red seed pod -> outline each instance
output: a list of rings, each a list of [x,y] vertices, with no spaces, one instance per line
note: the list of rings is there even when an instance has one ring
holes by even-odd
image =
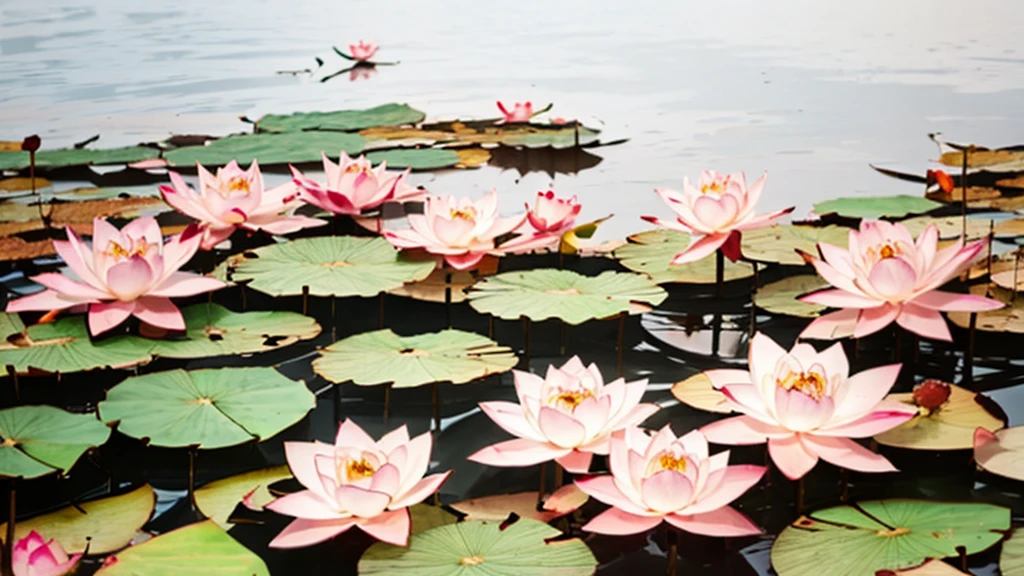
[[[35,152],[40,148],[41,144],[41,138],[37,135],[33,135],[25,138],[22,143],[21,148],[22,151]]]
[[[918,384],[913,390],[913,399],[917,405],[930,410],[935,410],[944,404],[949,398],[951,391],[950,384],[935,379],[931,379]]]

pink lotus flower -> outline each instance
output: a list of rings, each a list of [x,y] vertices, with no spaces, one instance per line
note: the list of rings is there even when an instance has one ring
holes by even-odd
[[[591,496],[614,507],[597,516],[582,528],[588,531],[613,535],[624,535],[644,532],[665,521],[677,528],[688,532],[718,537],[757,535],[762,531],[746,517],[728,505],[758,482],[766,470],[764,466],[746,465],[728,466],[729,451],[709,456],[707,439],[697,430],[677,438],[668,425],[652,436],[634,426],[612,436],[609,460],[611,475],[594,476],[576,481],[577,486]]]
[[[13,548],[11,559],[14,576],[61,576],[70,572],[74,569],[82,555],[78,554],[69,557],[59,542],[53,539],[46,541],[34,529],[26,536],[16,542]]]
[[[731,260],[736,262],[741,256],[740,245],[741,231],[767,226],[777,219],[791,212],[793,207],[762,215],[754,215],[754,209],[763,189],[766,173],[748,188],[744,172],[724,175],[712,170],[706,170],[701,173],[697,188],[693,186],[688,178],[684,178],[684,190],[682,194],[671,190],[661,189],[655,191],[661,198],[677,215],[676,221],[666,221],[649,215],[641,218],[660,226],[680,231],[692,235],[690,246],[675,256],[671,263],[675,265],[698,261],[719,249]]]
[[[336,214],[359,215],[364,211],[376,208],[389,201],[403,202],[421,197],[424,192],[408,184],[406,180],[409,170],[402,173],[388,172],[386,168],[386,162],[381,162],[376,168],[363,156],[353,160],[342,150],[338,165],[334,163],[323,154],[323,164],[327,182],[323,185],[306,177],[297,168],[291,167],[294,183],[301,189],[300,196],[304,201]]]
[[[551,190],[544,192],[538,192],[533,208],[527,203],[527,219],[514,232],[520,235],[501,245],[504,252],[519,253],[557,246],[563,234],[572,228],[582,208],[575,195],[569,198],[559,198]]]
[[[351,58],[360,62],[366,62],[375,55],[379,48],[378,44],[372,41],[368,42],[361,40],[356,44],[350,44],[349,47]]]
[[[896,470],[889,461],[865,448],[851,439],[870,437],[900,425],[918,413],[916,407],[884,398],[896,381],[901,365],[895,364],[869,369],[849,378],[849,364],[842,347],[839,343],[819,353],[809,344],[799,343],[788,353],[766,335],[759,333],[752,338],[749,353],[749,371],[730,369],[711,370],[703,373],[726,395],[734,411],[744,414],[707,425],[702,430],[710,442],[732,445],[760,444],[767,441],[770,457],[789,479],[801,478],[816,465],[819,457],[837,466],[864,472],[887,472]]]
[[[524,103],[516,102],[510,112],[501,101],[497,101],[496,103],[504,118],[498,122],[507,123],[525,123],[529,122],[533,115],[533,110],[532,103],[528,101]]]
[[[201,239],[199,228],[194,224],[164,244],[159,225],[153,217],[144,217],[132,221],[120,231],[103,219],[94,219],[92,248],[85,244],[70,227],[66,229],[68,241],[54,241],[54,248],[78,279],[73,279],[58,273],[44,273],[30,278],[48,289],[10,302],[6,312],[59,310],[87,304],[89,332],[94,336],[113,328],[132,315],[153,326],[169,330],[185,330],[185,324],[181,313],[169,298],[189,296],[222,288],[226,284],[216,279],[178,271],[198,250]]]
[[[425,433],[410,440],[405,425],[385,435],[377,443],[351,420],[346,420],[339,427],[334,446],[318,442],[284,442],[286,457],[293,474],[306,490],[281,497],[268,504],[266,508],[282,514],[297,517],[268,545],[273,548],[292,548],[312,545],[332,538],[355,526],[379,540],[400,546],[406,546],[410,530],[410,518],[408,507],[422,501],[437,490],[451,472],[423,477],[428,468],[432,443],[430,433]]]
[[[525,221],[526,215],[504,218],[498,216],[496,191],[492,191],[475,202],[468,198],[457,199],[452,195],[430,197],[424,200],[424,214],[411,214],[407,216],[411,228],[406,230],[385,231],[384,235],[394,246],[405,249],[421,248],[430,253],[441,255],[448,264],[458,271],[472,269],[488,254],[501,255],[502,251],[496,246],[496,239],[518,228]]]
[[[209,250],[227,238],[238,228],[250,230],[264,230],[271,234],[286,234],[305,228],[324,225],[325,221],[291,214],[303,203],[298,198],[298,190],[294,184],[288,183],[265,191],[258,163],[254,160],[248,170],[243,171],[236,161],[232,161],[213,175],[198,163],[199,193],[194,190],[175,172],[169,172],[172,186],[160,186],[160,191],[165,201],[178,211],[199,221],[203,230],[202,249]]]
[[[849,251],[824,243],[817,244],[821,259],[806,255],[821,276],[835,288],[816,291],[800,300],[844,309],[816,318],[802,333],[800,337],[830,339],[852,335],[858,338],[874,333],[895,321],[904,328],[921,336],[949,341],[952,337],[939,311],[985,311],[1001,308],[1003,303],[978,296],[936,290],[964,270],[984,247],[985,241],[980,240],[964,246],[962,238],[948,248],[938,249],[938,228],[933,225],[928,226],[915,241],[903,225],[886,221],[861,221],[859,231],[849,231]]]
[[[647,385],[646,379],[627,384],[622,378],[605,385],[601,374],[595,363],[585,367],[578,357],[574,356],[560,368],[549,365],[545,379],[527,372],[514,371],[515,384],[520,403],[497,401],[480,403],[481,409],[502,428],[519,438],[486,447],[470,456],[469,460],[493,466],[528,466],[554,459],[570,473],[587,473],[594,454],[608,455],[611,433],[640,423],[659,409],[656,404],[639,404]]]

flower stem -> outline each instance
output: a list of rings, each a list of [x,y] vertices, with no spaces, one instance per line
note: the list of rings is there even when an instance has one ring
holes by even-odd
[[[668,545],[667,557],[666,574],[669,576],[675,576],[678,556],[678,533],[673,527],[668,526],[666,537]]]
[[[617,339],[617,372],[619,377],[623,377],[624,367],[624,342],[625,322],[628,313],[624,312],[619,315],[619,321]]]
[[[716,251],[716,296],[721,297],[724,292],[724,252],[720,249]]]
[[[972,146],[963,149],[961,182],[962,190],[962,200],[961,204],[962,210],[962,237],[965,244],[967,240],[966,227],[968,196],[967,179],[968,159]]]
[[[433,426],[439,435],[441,429],[441,416],[439,392],[439,386],[438,382],[434,382],[432,386],[432,396],[433,418]]]
[[[546,488],[546,472],[547,462],[542,462],[539,466],[539,473],[538,496],[538,506],[543,502]]]
[[[198,507],[195,498],[195,487],[196,463],[198,452],[198,448],[195,446],[189,446],[189,465],[188,488],[188,493],[190,505],[193,511],[197,511]]]

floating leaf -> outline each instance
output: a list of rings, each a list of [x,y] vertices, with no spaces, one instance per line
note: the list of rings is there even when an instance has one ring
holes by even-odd
[[[301,112],[288,115],[269,114],[262,117],[257,123],[257,129],[261,132],[337,131],[356,131],[375,127],[396,126],[418,123],[425,119],[425,114],[405,104],[390,103],[363,110],[346,110],[327,112]]]
[[[846,197],[815,203],[812,208],[819,215],[834,214],[850,218],[859,218],[872,219],[884,217],[898,218],[910,214],[922,214],[943,206],[943,204],[922,197],[905,195],[897,196],[873,197]]]
[[[87,449],[104,444],[111,431],[91,414],[75,414],[50,406],[20,406],[0,411],[0,435],[3,439],[0,449],[0,476],[34,478],[58,471],[67,472]]]
[[[26,191],[27,194],[31,194],[33,187],[37,190],[43,189],[52,186],[52,182],[43,177],[36,177],[35,179],[28,177],[13,177],[0,180],[0,191],[9,192],[17,192]],[[47,194],[48,198],[51,195]]]
[[[263,166],[277,164],[313,162],[321,161],[322,153],[334,158],[342,151],[354,156],[363,150],[365,143],[364,139],[356,134],[333,132],[290,132],[277,134],[268,133],[232,136],[208,142],[206,145],[182,147],[168,151],[164,156],[172,166],[191,166],[198,162],[206,166],[219,166],[234,160],[241,164],[248,164],[257,158]]]
[[[222,528],[228,531],[233,525],[229,520],[232,513],[245,496],[255,491],[251,499],[255,505],[262,506],[274,499],[267,489],[268,485],[293,476],[287,466],[277,466],[249,472],[214,481],[196,489],[194,493],[196,504],[203,514]]]
[[[742,232],[742,253],[745,258],[761,262],[803,266],[805,262],[796,250],[817,254],[817,242],[847,247],[850,229],[845,227],[832,225],[820,227],[801,225],[776,225]]]
[[[440,526],[444,526],[458,522],[459,518],[447,511],[442,507],[424,503],[420,503],[409,507],[411,519],[411,533],[416,534]]]
[[[583,497],[578,499],[578,504],[574,506],[562,506],[560,502],[555,502],[559,509],[538,508],[538,492],[534,491],[481,497],[467,500],[450,505],[453,509],[466,515],[465,520],[472,521],[490,521],[501,522],[506,520],[512,512],[520,517],[547,523],[554,519],[569,513],[578,508],[588,500],[586,494],[576,489]],[[544,506],[552,500],[553,494],[544,502]],[[576,487],[573,483],[566,487]]]
[[[441,269],[435,269],[423,280],[404,284],[388,291],[391,294],[408,297],[418,300],[442,303],[446,301],[446,288],[451,287],[450,299],[452,303],[459,303],[468,299],[467,290],[477,282],[478,278],[472,271],[457,271]]]
[[[829,566],[829,576],[875,576],[878,571],[915,567],[930,559],[959,556],[957,547],[965,547],[967,555],[982,551],[998,542],[1010,524],[1010,512],[1007,508],[983,503],[952,503],[915,500],[879,500],[821,510],[800,518],[782,531],[771,549],[771,563],[779,576],[818,576],[822,574],[822,566]]]
[[[491,160],[492,156],[491,152],[487,149],[472,147],[467,148],[460,148],[455,150],[460,161],[454,166],[457,168],[477,168],[487,163]]]
[[[818,275],[800,275],[787,277],[767,285],[759,287],[753,297],[753,301],[756,306],[771,313],[806,318],[816,317],[828,307],[821,305],[803,302],[797,299],[798,297],[830,285]]]
[[[27,260],[49,255],[56,254],[50,239],[34,241],[27,241],[22,238],[16,237],[3,237],[0,233],[0,261],[10,261]]]
[[[944,165],[961,169],[963,165],[964,155],[967,154],[967,165],[969,169],[985,168],[992,172],[1013,171],[1024,170],[1024,151],[1018,150],[990,150],[982,149],[968,152],[957,150],[943,153],[939,158],[938,162]]]
[[[88,233],[91,234],[92,223],[95,218],[133,218],[144,215],[152,216],[172,209],[159,198],[153,197],[130,197],[47,204],[41,207],[42,212],[49,218],[51,227],[60,228],[76,223],[88,224]],[[36,204],[27,204],[11,202],[0,203],[0,222],[10,222],[31,223],[35,225],[13,233],[44,229],[45,225],[40,220],[40,206]]]
[[[614,216],[610,215],[575,227],[562,234],[559,244],[559,251],[563,254],[578,254],[586,248],[584,241],[592,238],[596,233],[599,226]]]
[[[36,168],[58,168],[75,166],[125,164],[158,157],[160,153],[159,149],[139,146],[108,149],[65,149],[43,150],[36,153]],[[0,152],[0,170],[21,170],[29,167],[31,155],[27,152],[16,151],[14,152]]]
[[[401,169],[410,168],[414,170],[430,170],[454,167],[462,161],[460,154],[454,150],[429,148],[418,148],[414,149],[399,149],[371,152],[365,156],[376,165],[386,160],[388,168]]]
[[[315,406],[315,398],[302,381],[293,381],[270,367],[205,369],[192,371],[172,370],[131,377],[108,391],[106,400],[99,404],[100,417],[107,423],[118,422],[118,431],[133,438],[148,439],[152,445],[164,447],[198,446],[207,449],[237,445],[255,439],[266,440],[298,421]]]
[[[920,414],[899,426],[875,436],[875,440],[883,445],[920,450],[959,450],[972,448],[975,429],[979,427],[992,431],[998,430],[1004,426],[1002,421],[988,412],[977,400],[978,394],[950,384],[951,393],[945,404],[930,412],[920,408]],[[914,405],[913,393],[891,394],[886,398]]]
[[[588,145],[598,142],[599,131],[582,126],[576,127],[546,127],[531,125],[527,128],[503,131],[497,141],[504,145],[516,147],[520,146],[531,149],[546,148],[562,149]],[[464,139],[460,134],[460,139]]]
[[[552,318],[558,318],[570,324],[577,325],[589,320],[606,318],[630,311],[633,303],[643,303],[656,306],[667,298],[667,293],[644,275],[606,271],[595,277],[584,276],[570,270],[538,269],[527,271],[507,272],[486,278],[474,286],[469,295],[470,304],[476,311],[509,320],[526,317],[536,321]]]
[[[975,285],[968,288],[971,294],[992,298],[1007,303],[1005,307],[999,309],[977,313],[976,329],[980,331],[1002,333],[1024,333],[1024,298],[1014,298],[1012,291],[1002,288],[983,285]],[[946,314],[950,321],[963,328],[969,328],[971,312],[950,312]]]
[[[454,141],[456,137],[455,132],[440,130],[426,130],[421,128],[402,126],[377,126],[358,131],[367,141],[367,149],[424,146],[432,146],[440,142]]]
[[[1024,576],[1024,530],[1018,529],[1014,530],[1010,537],[1003,543],[999,563],[1000,574],[1003,576]]]
[[[696,409],[712,412],[726,414],[733,412],[724,394],[720,391],[714,388],[710,379],[702,373],[698,373],[682,381],[676,382],[671,389],[672,394],[681,402]]]
[[[314,371],[329,381],[340,383],[350,381],[358,385],[372,385],[390,383],[396,388],[406,388],[436,382],[466,383],[492,374],[506,372],[517,364],[518,360],[511,350],[477,334],[450,329],[434,333],[403,337],[385,329],[355,335],[335,343],[321,350],[322,357],[313,362]]]
[[[109,558],[95,576],[180,576],[183,571],[198,575],[215,574],[219,576],[271,576],[262,559],[234,539],[210,520],[176,529],[129,548]]]
[[[307,286],[310,294],[318,296],[375,296],[381,292],[399,287],[404,283],[422,280],[436,267],[434,261],[416,261],[405,258],[386,240],[380,237],[364,238],[345,236],[301,239],[262,247],[239,255],[231,260],[233,282],[250,281],[249,286],[256,290],[275,296],[299,295]]]
[[[1017,271],[1012,269],[999,272],[992,271],[991,281],[998,286],[1007,290],[1013,290],[1019,292],[1024,290],[1024,269],[1018,267]]]
[[[108,554],[127,546],[138,532],[149,520],[155,507],[156,497],[148,483],[123,494],[101,498],[71,506],[26,520],[19,519],[15,525],[15,539],[19,540],[35,530],[48,539],[55,538],[69,554],[84,553],[87,548],[90,555]],[[5,522],[0,528],[0,532],[6,532]]]
[[[982,428],[975,431],[974,440],[974,457],[977,464],[983,469],[995,474],[1018,480],[1024,480],[1024,426],[1018,426],[999,430],[993,433],[986,429]]]
[[[900,221],[915,238],[921,234],[927,226],[933,224],[937,226],[940,239],[953,239],[958,238],[962,235],[963,227],[963,217],[955,216],[936,217],[928,216],[920,216]],[[986,237],[989,233],[992,220],[985,218],[967,218],[967,239],[976,239]]]
[[[972,576],[968,573],[962,572],[942,561],[933,559],[926,562],[918,567],[890,572],[895,576]],[[885,575],[884,570],[881,574]]]
[[[375,544],[366,551],[359,562],[358,571],[361,575],[414,576],[447,576],[498,575],[537,576],[555,574],[562,576],[584,576],[593,574],[597,566],[597,560],[587,546],[578,538],[546,542],[562,533],[547,524],[529,519],[520,519],[503,529],[500,522],[467,521],[436,528],[410,537],[409,546],[405,548],[383,543]]]
[[[697,262],[681,265],[669,264],[675,256],[687,248],[690,242],[690,235],[673,230],[657,229],[630,236],[630,243],[616,250],[614,254],[626,268],[649,275],[656,284],[679,283],[712,284],[716,282],[716,262],[714,257],[705,258]],[[752,265],[740,262],[735,263],[725,260],[724,277],[725,282],[752,277],[754,273]]]

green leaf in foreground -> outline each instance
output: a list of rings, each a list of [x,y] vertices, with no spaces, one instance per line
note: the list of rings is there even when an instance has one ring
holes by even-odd
[[[843,197],[813,204],[814,211],[819,215],[836,214],[850,218],[859,218],[874,219],[883,217],[898,218],[911,214],[922,214],[945,205],[920,196],[899,195],[880,197]]]
[[[615,250],[614,254],[623,266],[633,271],[648,274],[656,284],[674,283],[712,284],[716,282],[716,264],[714,256],[696,262],[680,265],[672,265],[671,261],[679,253],[686,249],[690,242],[690,236],[681,232],[665,229],[658,229],[637,234],[629,237],[630,243]],[[752,277],[754,273],[752,265],[744,262],[733,263],[726,259],[724,269],[725,282]]]
[[[344,110],[328,112],[300,112],[287,115],[269,114],[258,120],[257,127],[260,132],[291,132],[315,130],[320,131],[354,131],[383,126],[395,126],[418,123],[425,119],[426,114],[405,104],[391,103],[367,109],[357,110]]]
[[[109,149],[90,149],[92,148],[43,150],[36,153],[36,168],[58,168],[74,166],[125,164],[158,157],[160,153],[159,149],[139,146],[128,147]],[[28,152],[0,152],[0,170],[17,170],[28,168],[30,163],[30,156]]]
[[[241,164],[248,164],[257,158],[261,165],[314,162],[320,161],[323,153],[333,158],[342,150],[353,156],[364,150],[365,140],[357,134],[334,132],[290,132],[278,134],[253,134],[227,137],[209,142],[205,145],[183,147],[167,151],[164,156],[172,166],[192,166],[197,162],[206,166],[219,166],[234,160]]]
[[[544,523],[527,519],[520,519],[502,530],[500,522],[469,521],[438,527],[410,537],[409,546],[405,548],[382,543],[375,544],[365,552],[359,562],[358,569],[360,575],[414,576],[446,576],[499,575],[538,576],[556,574],[563,576],[584,576],[593,574],[597,566],[597,560],[586,544],[577,538],[546,542],[562,533]]]
[[[229,520],[232,513],[246,495],[253,491],[253,505],[262,506],[270,502],[273,498],[267,489],[269,485],[292,476],[288,466],[277,466],[249,472],[214,481],[195,490],[196,505],[203,514],[226,531],[233,525]]]
[[[106,443],[111,430],[91,414],[75,414],[50,406],[20,406],[0,411],[0,476],[33,478],[58,471],[67,472],[87,449]]]
[[[1024,576],[1024,532],[1019,528],[1014,530],[1010,537],[1003,543],[999,563],[1000,574],[1003,576]]]
[[[805,318],[812,318],[817,316],[828,307],[821,305],[803,302],[796,298],[830,285],[818,275],[799,275],[787,277],[767,285],[759,287],[753,297],[753,301],[756,306],[771,313]]]

